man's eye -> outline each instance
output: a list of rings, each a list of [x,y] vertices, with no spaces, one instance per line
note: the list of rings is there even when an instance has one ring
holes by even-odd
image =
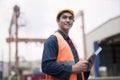
[[[71,17],[69,17],[70,20],[74,20],[73,19],[72,15]]]
[[[67,16],[64,16],[61,18],[66,19],[67,19]]]
[[[67,19],[67,18],[71,20],[73,20],[73,17],[71,16],[64,16],[61,18],[66,19]]]

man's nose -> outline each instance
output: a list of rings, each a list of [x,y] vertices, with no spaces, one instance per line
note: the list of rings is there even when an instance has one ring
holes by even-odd
[[[67,17],[66,21],[70,21],[70,19],[71,18]]]

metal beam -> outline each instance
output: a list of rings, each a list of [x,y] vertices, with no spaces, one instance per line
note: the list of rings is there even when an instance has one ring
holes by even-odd
[[[7,38],[7,41],[8,43],[13,42],[37,42],[44,43],[46,39],[43,39],[39,38],[41,39],[35,38],[17,38],[19,39],[13,38]]]

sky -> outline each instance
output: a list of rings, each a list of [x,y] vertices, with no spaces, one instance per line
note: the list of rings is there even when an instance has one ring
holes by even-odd
[[[17,4],[20,8],[20,12],[21,12],[20,16],[18,20],[19,26],[19,31],[18,36],[22,38],[48,38],[54,31],[58,29],[56,21],[56,15],[60,9],[69,8],[73,10],[75,14],[75,15],[79,13],[80,10],[84,11],[84,17],[85,33],[87,34],[96,28],[100,25],[112,18],[116,17],[120,15],[120,0],[0,0],[0,60],[8,61],[8,43],[6,42],[6,38],[8,38],[8,31],[10,24],[11,19],[13,12],[13,6]],[[24,43],[19,43],[19,49],[18,54],[20,58],[20,60],[24,60],[23,59],[30,61],[37,60],[41,60],[43,48],[43,44],[39,43],[26,43],[22,42]],[[81,23],[81,16],[79,16],[75,21],[73,26],[71,30],[69,35],[77,45],[78,47],[78,51],[80,55],[80,56],[84,58],[83,51],[83,47]],[[13,62],[15,59],[15,43],[12,43],[12,53],[11,58]],[[14,31],[15,26],[13,24],[13,29],[12,30],[14,35]],[[25,24],[27,26],[20,26],[21,24]]]

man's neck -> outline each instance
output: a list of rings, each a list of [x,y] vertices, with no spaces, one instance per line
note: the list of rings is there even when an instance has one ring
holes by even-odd
[[[70,31],[64,31],[61,29],[60,29],[67,37],[69,32]]]

